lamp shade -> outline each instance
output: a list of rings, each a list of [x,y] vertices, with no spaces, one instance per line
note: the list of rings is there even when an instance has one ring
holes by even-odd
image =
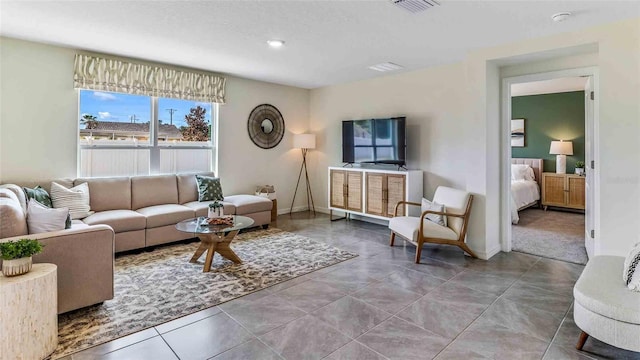
[[[316,145],[316,138],[315,134],[294,134],[293,139],[293,148],[310,149],[315,149]]]
[[[550,151],[549,153],[553,155],[573,155],[573,146],[571,141],[552,141],[550,147]]]

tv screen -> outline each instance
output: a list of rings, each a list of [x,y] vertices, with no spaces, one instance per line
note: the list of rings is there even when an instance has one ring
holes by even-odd
[[[394,118],[343,121],[342,127],[343,143],[343,162],[348,163],[371,163],[384,164],[405,165],[406,148],[405,139],[405,117],[398,117]]]

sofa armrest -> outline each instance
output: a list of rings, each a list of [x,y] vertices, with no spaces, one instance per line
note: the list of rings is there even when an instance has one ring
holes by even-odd
[[[57,265],[58,293],[58,313],[62,313],[102,302],[114,297],[114,243],[115,235],[113,229],[106,225],[94,225],[85,228],[71,229],[53,232],[27,235],[10,238],[0,239],[1,242],[26,238],[39,240],[44,246],[43,251],[33,257],[34,263],[52,263]]]

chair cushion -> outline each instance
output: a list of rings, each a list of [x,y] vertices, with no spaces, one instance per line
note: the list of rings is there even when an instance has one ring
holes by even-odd
[[[132,203],[131,208],[136,210],[157,205],[172,204],[178,204],[178,199],[177,180],[175,175],[161,175],[157,176],[139,176],[131,178]]]
[[[640,324],[640,293],[631,291],[627,289],[625,284],[620,278],[624,265],[624,257],[610,256],[597,256],[590,259],[574,287],[574,295],[575,301],[588,310],[609,318],[634,324]]]
[[[81,178],[74,180],[74,187],[83,183],[87,183],[89,187],[90,201],[90,206],[92,211],[123,210],[131,210],[131,179],[128,177],[114,178]]]
[[[215,201],[207,201],[201,202],[197,201],[193,201],[183,204],[183,205],[192,209],[195,211],[195,217],[203,216],[207,217],[208,213],[208,205]],[[230,215],[235,214],[235,206],[228,202],[222,202],[223,210],[225,215]]]
[[[106,211],[97,212],[82,220],[85,224],[92,225],[103,224],[111,226],[116,233],[130,231],[146,229],[146,217],[132,210],[108,210]]]
[[[233,204],[235,207],[235,215],[241,215],[248,214],[266,211],[271,211],[273,204],[272,200],[263,197],[252,195],[234,195],[232,196],[228,196],[224,198],[224,201]]]
[[[201,175],[211,177],[215,177],[215,174],[212,172],[204,172],[206,173],[177,174],[177,181],[179,200],[179,204],[185,204],[189,202],[196,201],[198,200],[198,186],[196,180],[195,175]]]
[[[447,213],[459,215],[464,214],[469,200],[470,194],[469,192],[442,186],[439,186],[436,190],[432,201],[444,205]],[[447,226],[452,229],[458,236],[462,230],[463,222],[463,218],[451,217],[447,217]]]
[[[418,217],[405,216],[401,217],[394,217],[389,220],[389,228],[396,233],[412,241],[417,242],[418,238],[420,218]],[[431,238],[438,238],[452,240],[458,240],[458,235],[453,230],[447,227],[441,226],[429,220],[424,220],[424,236]]]
[[[162,205],[158,205],[142,208],[135,211],[145,216],[146,218],[147,229],[169,225],[173,225],[183,220],[195,217],[195,211],[188,207],[176,204],[166,204]]]

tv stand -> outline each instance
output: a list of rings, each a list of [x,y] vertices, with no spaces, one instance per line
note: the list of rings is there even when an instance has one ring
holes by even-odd
[[[396,204],[400,201],[420,202],[423,194],[423,172],[419,170],[386,170],[366,168],[348,168],[342,167],[328,167],[329,181],[328,188],[330,217],[333,221],[333,211],[344,212],[347,220],[353,215],[365,216],[378,219],[387,220],[394,216]],[[419,216],[419,208],[415,207],[410,208],[406,205],[399,208],[399,214],[403,215],[407,214],[415,216]]]

